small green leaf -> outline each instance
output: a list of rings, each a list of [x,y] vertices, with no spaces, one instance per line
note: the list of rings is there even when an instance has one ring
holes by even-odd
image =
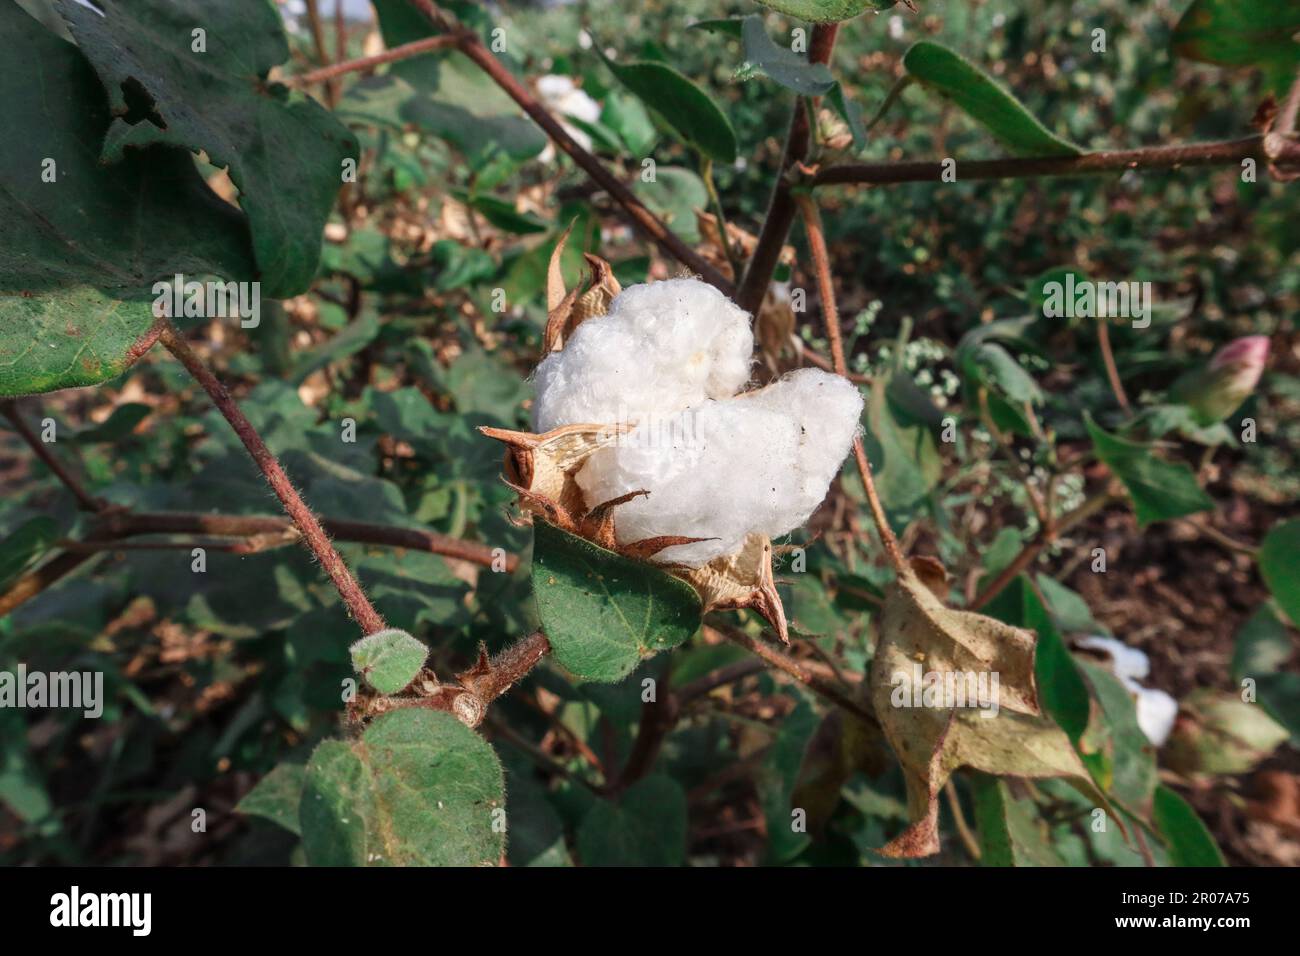
[[[471,197],[463,197],[472,207],[482,213],[491,224],[504,231],[516,234],[533,234],[548,231],[549,225],[534,214],[518,211],[513,203],[494,196],[480,195]]]
[[[695,243],[701,239],[695,210],[707,210],[709,206],[709,197],[704,183],[694,171],[680,167],[658,166],[654,181],[646,182],[638,177],[633,186],[634,193],[650,210],[663,219],[672,231],[688,243]]]
[[[981,854],[980,865],[988,867],[1035,866],[1062,866],[1063,862],[1049,840],[1033,799],[1013,797],[1006,782],[993,776],[977,773],[971,775],[971,786],[974,805],[974,818],[979,831]]]
[[[931,41],[919,41],[908,50],[903,61],[906,70],[924,85],[952,101],[1015,154],[1026,156],[1069,156],[1082,154],[1080,148],[1050,132],[1012,95],[985,73],[953,50]]]
[[[299,809],[306,776],[306,767],[300,764],[283,763],[275,767],[250,790],[236,806],[237,811],[250,815],[263,817],[300,836]]]
[[[327,740],[318,746],[307,766],[299,813],[305,855],[312,866],[472,866],[498,863],[504,847],[504,781],[502,769],[490,745],[450,714],[406,707],[377,717],[359,740]]]
[[[1274,719],[1259,702],[1248,702],[1235,694],[1201,687],[1180,701],[1180,717],[1165,747],[1165,763],[1172,770],[1185,775],[1234,775],[1248,772],[1265,759],[1290,736],[1289,730]]]
[[[1105,432],[1085,412],[1085,424],[1097,455],[1121,481],[1133,500],[1139,526],[1213,509],[1214,503],[1198,484],[1194,472],[1185,464],[1165,461],[1155,456],[1150,446],[1128,440]]]
[[[1263,604],[1238,632],[1231,665],[1231,674],[1236,681],[1265,674],[1276,673],[1290,659],[1294,651],[1288,629],[1267,604]],[[1293,549],[1292,556],[1300,554]]]
[[[1300,518],[1293,518],[1278,523],[1268,532],[1261,545],[1258,559],[1261,573],[1277,603],[1295,626],[1300,627]]]
[[[784,14],[800,19],[812,22],[834,22],[852,19],[868,11],[882,11],[894,7],[899,0],[757,0],[763,5]]]
[[[1171,864],[1180,867],[1221,867],[1226,866],[1223,856],[1209,831],[1189,804],[1173,790],[1163,785],[1156,789],[1154,799],[1154,818],[1155,824],[1167,841]]]
[[[743,20],[742,34],[746,63],[738,72],[742,75],[758,72],[765,74],[780,85],[798,94],[808,96],[823,96],[836,84],[826,64],[808,62],[807,57],[775,43],[767,33],[761,15],[750,15]]]
[[[1276,92],[1283,92],[1293,77],[1300,60],[1300,42],[1295,38],[1300,26],[1300,6],[1292,0],[1194,0],[1175,27],[1172,37],[1173,52],[1179,57],[1229,67],[1259,67],[1264,70],[1270,84]]]
[[[685,642],[698,628],[702,610],[697,592],[683,581],[651,565],[625,558],[537,519],[535,529],[532,579],[541,623],[548,636],[556,661],[582,680],[613,682],[622,679],[645,658]]]
[[[681,866],[685,859],[687,835],[687,800],[681,786],[667,776],[651,775],[633,785],[615,801],[601,801],[595,804],[583,819],[577,834],[577,845],[580,862],[585,866]]]
[[[391,628],[368,635],[352,645],[350,650],[353,667],[376,690],[384,694],[394,694],[406,687],[416,677],[428,656],[428,647],[405,631]]]
[[[738,147],[735,131],[728,117],[703,90],[675,69],[662,63],[651,61],[617,63],[605,58],[606,64],[619,80],[690,144],[717,162],[729,164],[735,161]]]

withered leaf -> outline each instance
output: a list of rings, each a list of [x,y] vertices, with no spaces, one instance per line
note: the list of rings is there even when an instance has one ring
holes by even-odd
[[[885,856],[910,858],[926,856],[938,852],[938,795],[954,770],[970,766],[994,775],[1033,778],[1062,777],[1108,812],[1124,832],[1124,825],[1092,780],[1066,734],[1039,709],[1034,676],[1035,633],[971,612],[947,608],[912,570],[906,570],[887,590],[882,616],[880,638],[870,676],[872,702],[886,735],[904,770],[911,826],[879,851]]]

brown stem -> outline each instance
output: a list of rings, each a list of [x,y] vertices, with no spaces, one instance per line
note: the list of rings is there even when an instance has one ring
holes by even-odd
[[[816,274],[823,314],[835,372],[842,376],[847,376],[847,369],[839,324],[839,319],[827,246],[819,210],[811,196],[801,192],[794,199],[802,215]],[[905,561],[897,540],[889,523],[875,487],[869,463],[860,437],[855,437],[853,449],[855,460],[861,476],[873,519],[891,564],[897,573],[901,573],[905,567]]]
[[[354,618],[367,635],[385,629],[385,622],[375,610],[333,546],[319,521],[302,499],[278,461],[222,384],[193,351],[176,328],[169,322],[163,328],[159,339],[204,389],[240,439],[303,536],[308,547],[321,563]]]
[[[0,620],[22,604],[38,595],[83,565],[94,557],[94,553],[62,553],[35,569],[14,580],[4,592],[0,594]]]
[[[736,294],[736,301],[745,310],[756,314],[765,296],[795,217],[796,209],[786,173],[806,158],[811,140],[812,123],[817,100],[813,100],[811,106],[801,98],[796,100],[779,170],[757,244]],[[839,24],[815,24],[810,44],[809,62],[827,64],[833,52]]]
[[[529,673],[551,649],[548,638],[542,631],[538,630],[517,641],[468,672],[458,676],[461,685],[475,694],[485,704],[490,703]]]
[[[298,86],[306,86],[338,77],[350,73],[368,71],[383,64],[406,59],[435,50],[456,46],[460,39],[455,35],[438,35],[403,44],[375,55],[335,63],[293,78],[293,83]]]
[[[1131,415],[1132,411],[1129,401],[1120,377],[1110,340],[1109,329],[1109,323],[1103,318],[1098,321],[1098,341],[1110,387],[1121,409],[1127,414]]]
[[[828,701],[852,713],[871,724],[878,723],[875,715],[844,693],[836,684],[813,673],[797,661],[760,640],[755,638],[736,628],[719,626],[705,625],[706,632],[711,631],[750,651],[771,667],[783,672]]]
[[[318,62],[325,66],[329,65],[330,61],[327,49],[323,26],[319,10],[318,0],[306,0],[306,10],[309,26],[316,52]],[[338,86],[332,82],[326,82],[326,98],[331,109],[337,105],[338,97]]]
[[[74,496],[82,510],[93,512],[102,512],[107,506],[106,502],[89,494],[80,481],[49,449],[46,443],[39,438],[22,417],[14,403],[8,401],[0,404],[0,412],[10,421],[14,428],[41,461]]]
[[[638,732],[627,761],[612,789],[617,794],[641,779],[652,769],[666,737],[676,725],[680,711],[679,703],[669,688],[668,674],[666,672],[657,689],[656,700],[643,702]]]
[[[666,253],[685,265],[704,280],[729,296],[733,294],[734,288],[730,280],[678,237],[593,155],[581,146],[472,32],[458,30],[431,0],[409,0],[440,30],[455,36],[457,48],[477,65],[538,124],[554,143],[562,150],[613,199],[618,203],[634,225]]]
[[[1151,147],[1088,153],[1079,156],[1006,158],[957,162],[958,181],[1049,176],[1081,176],[1136,169],[1161,169],[1236,164],[1247,158],[1266,159],[1262,136],[1253,136],[1231,141]],[[810,185],[855,184],[877,185],[910,182],[940,182],[944,169],[941,161],[909,161],[892,163],[846,164],[822,169],[811,177]],[[1281,158],[1292,161],[1300,160],[1300,144],[1290,144],[1282,149]]]
[[[1088,499],[1053,525],[1044,525],[1016,556],[975,598],[969,605],[969,610],[978,610],[984,607],[1035,560],[1043,548],[1057,536],[1103,509],[1118,498],[1108,487],[1104,491]]]
[[[951,777],[946,784],[944,790],[959,836],[970,857],[977,862],[982,858],[978,840],[971,829],[966,819],[960,803],[959,796]]]

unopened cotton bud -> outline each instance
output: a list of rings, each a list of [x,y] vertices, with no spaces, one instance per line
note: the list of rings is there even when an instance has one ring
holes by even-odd
[[[709,284],[690,278],[629,286],[613,299],[606,315],[584,320],[565,343],[563,349],[546,357],[537,369],[534,426],[541,433],[568,424],[619,424],[657,416],[665,417],[706,400],[728,398],[736,394],[749,378],[754,344],[748,315]]]
[[[1270,350],[1270,342],[1267,336],[1257,335],[1237,339],[1217,351],[1206,368],[1180,379],[1174,386],[1173,397],[1189,406],[1200,423],[1206,426],[1222,421],[1235,412],[1254,390],[1264,370]]]
[[[625,544],[656,537],[674,535],[711,539],[664,549],[654,556],[655,561],[697,567],[718,556],[738,551],[749,533],[776,538],[804,524],[824,498],[857,433],[863,402],[859,390],[844,378],[815,369],[802,369],[763,389],[721,401],[708,400],[661,421],[646,422],[617,442],[594,453],[576,477],[589,508],[639,489],[650,494],[617,506],[614,523],[618,543]]]

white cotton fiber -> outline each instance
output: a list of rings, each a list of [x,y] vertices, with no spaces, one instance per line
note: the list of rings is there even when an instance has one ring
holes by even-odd
[[[743,387],[750,375],[753,345],[748,314],[711,286],[696,279],[676,279],[627,287],[614,298],[606,315],[585,320],[558,351],[546,357],[537,369],[534,426],[539,433],[567,424],[610,424],[639,421],[652,415],[666,416],[709,399],[731,398]]]
[[[589,508],[641,488],[650,494],[616,507],[615,530],[620,545],[668,534],[715,539],[667,548],[652,560],[696,567],[714,558],[738,550],[749,532],[776,538],[803,524],[822,501],[857,432],[863,401],[856,387],[843,378],[814,369],[803,369],[764,389],[721,401],[708,400],[671,416],[646,420],[617,444],[596,451],[576,477]]]
[[[1110,637],[1096,635],[1079,638],[1075,641],[1078,645],[1089,649],[1103,651],[1111,658],[1113,674],[1122,680],[1137,680],[1146,678],[1149,674],[1150,664],[1147,655],[1142,651],[1132,648],[1118,640]]]
[[[1105,652],[1110,658],[1112,672],[1135,699],[1137,722],[1149,741],[1158,747],[1164,744],[1173,728],[1178,709],[1177,701],[1165,691],[1144,687],[1138,680],[1147,678],[1150,668],[1149,659],[1145,653],[1111,637],[1099,636],[1089,636],[1076,639],[1076,645]]]
[[[565,121],[565,117],[572,117],[590,125],[598,122],[602,111],[599,103],[577,86],[571,77],[563,75],[546,75],[539,78],[536,84],[538,96],[542,103],[551,113],[556,114],[566,132],[586,150],[591,150],[592,142],[589,134]],[[554,146],[550,142],[540,157],[540,161],[549,163],[555,157]]]

